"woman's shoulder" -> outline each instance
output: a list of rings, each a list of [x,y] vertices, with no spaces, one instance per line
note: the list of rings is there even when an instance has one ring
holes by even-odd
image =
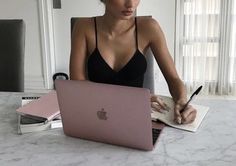
[[[93,17],[74,17],[74,19],[73,17],[71,21],[74,23],[75,27],[76,26],[84,27],[91,26],[92,20],[93,22]]]
[[[148,40],[152,40],[153,38],[157,38],[162,34],[162,30],[157,20],[155,19],[151,16],[138,16],[137,18],[137,22],[138,30],[141,35]]]
[[[138,26],[145,30],[149,30],[149,31],[153,29],[160,28],[160,26],[157,20],[151,16],[137,16],[136,19],[137,17]]]
[[[73,26],[73,34],[75,35],[79,33],[79,34],[83,33],[81,34],[87,34],[91,32],[88,32],[93,30],[94,21],[93,23],[93,17],[76,17],[75,19],[75,17],[71,19],[71,22]]]

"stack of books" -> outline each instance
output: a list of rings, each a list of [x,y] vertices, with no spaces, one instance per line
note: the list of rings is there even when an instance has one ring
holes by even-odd
[[[40,97],[36,97],[26,96],[22,97],[22,106],[16,110],[16,111],[18,115],[18,134],[22,134],[27,133],[41,131],[58,128],[62,128],[62,124],[57,97],[55,90],[50,92]]]

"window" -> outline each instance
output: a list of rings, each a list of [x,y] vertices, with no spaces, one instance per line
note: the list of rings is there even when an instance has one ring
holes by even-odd
[[[177,27],[176,56],[178,69],[188,90],[191,91],[201,84],[205,85],[205,94],[231,94],[235,93],[235,86],[236,78],[234,69],[236,66],[235,62],[236,56],[235,57],[236,35],[236,20],[235,16],[236,10],[235,0],[179,0],[177,6]]]

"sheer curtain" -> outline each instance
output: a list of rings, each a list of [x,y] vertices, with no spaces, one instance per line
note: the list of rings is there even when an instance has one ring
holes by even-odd
[[[231,17],[232,16],[231,20],[232,20],[231,28],[230,49],[229,55],[230,57],[229,72],[229,76],[230,80],[229,81],[230,86],[230,90],[234,96],[235,94],[236,96],[236,0],[233,0],[231,6],[232,4],[232,8],[233,6],[231,13],[232,13]]]
[[[189,93],[200,85],[204,85],[204,94],[236,95],[236,88],[235,84],[236,80],[235,71],[236,66],[235,61],[236,57],[235,48],[236,33],[235,31],[236,27],[235,14],[235,0],[179,0],[179,27],[177,32],[178,34],[178,43],[176,55],[178,56],[177,61],[179,72],[183,79]]]

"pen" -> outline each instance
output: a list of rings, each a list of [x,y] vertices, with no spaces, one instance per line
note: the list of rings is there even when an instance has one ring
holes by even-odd
[[[184,106],[180,111],[181,114],[192,100],[196,94],[197,96],[200,91],[201,91],[202,87],[201,85],[191,96],[187,102]]]

